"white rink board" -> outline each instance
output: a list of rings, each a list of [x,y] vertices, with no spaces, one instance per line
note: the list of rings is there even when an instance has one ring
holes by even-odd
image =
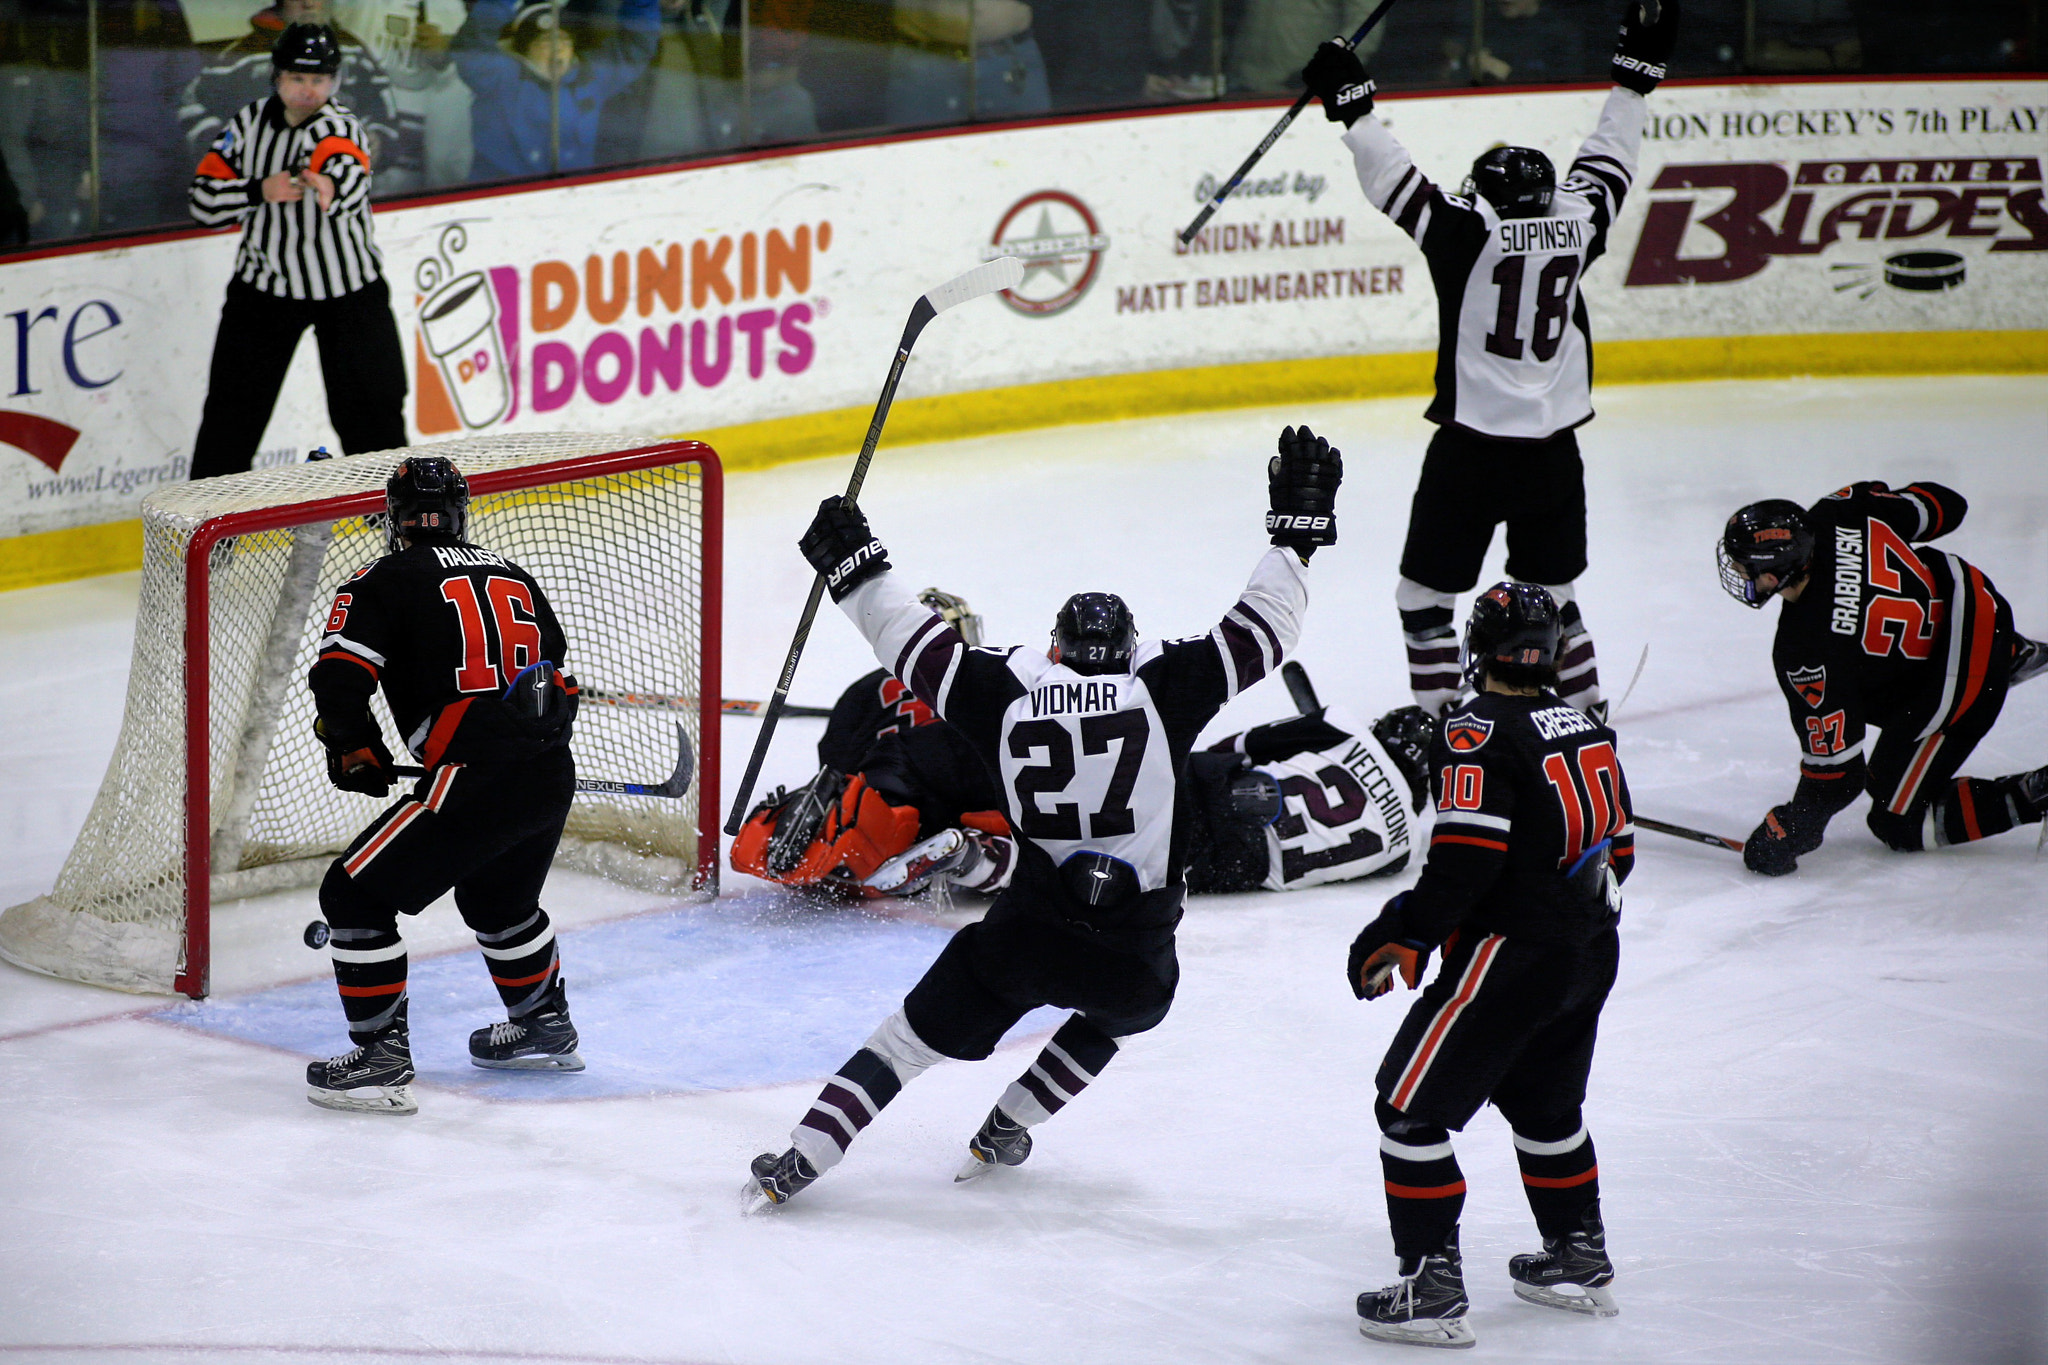
[[[869,403],[911,301],[1007,242],[1037,264],[1011,305],[982,304],[929,330],[903,382],[903,397],[1189,366],[1431,349],[1436,309],[1419,251],[1363,200],[1336,131],[1313,114],[1288,134],[1191,252],[1174,235],[1276,115],[1260,108],[1188,110],[919,137],[396,209],[376,215],[414,390],[409,414],[415,439],[504,431],[690,432]],[[1675,86],[1657,92],[1637,186],[1587,287],[1597,339],[2048,327],[2048,218],[2041,183],[2048,82],[2012,80]],[[78,432],[61,462],[0,444],[0,536],[127,518],[150,487],[184,477],[236,237],[217,234],[0,264],[0,294],[18,326],[0,332],[8,408]],[[1507,136],[1542,148],[1563,168],[1594,124],[1604,90],[1387,98],[1381,111],[1427,173],[1454,190],[1473,155]],[[308,343],[263,443],[272,460],[333,440]],[[1964,267],[1958,287],[1924,292],[1886,284],[1885,258],[1937,249]]]

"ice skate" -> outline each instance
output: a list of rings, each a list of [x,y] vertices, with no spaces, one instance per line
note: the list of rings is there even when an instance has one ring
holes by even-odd
[[[751,1162],[751,1177],[741,1192],[743,1213],[752,1214],[784,1205],[821,1175],[800,1152],[791,1147],[779,1156],[772,1153],[762,1153]]]
[[[1360,1334],[1374,1340],[1438,1348],[1470,1348],[1477,1341],[1467,1321],[1469,1303],[1464,1290],[1457,1236],[1454,1230],[1441,1251],[1416,1260],[1402,1259],[1399,1282],[1377,1291],[1359,1294],[1357,1302]]]
[[[308,1098],[313,1105],[341,1111],[406,1115],[416,1114],[418,1106],[409,1087],[415,1075],[410,1054],[404,1004],[392,1022],[348,1053],[307,1066]]]
[[[579,1038],[568,1014],[563,980],[558,979],[537,1009],[518,1020],[503,1021],[473,1032],[468,1043],[473,1065],[484,1068],[578,1072],[586,1068],[578,1052]]]
[[[1020,1166],[1030,1155],[1032,1142],[1028,1128],[1015,1123],[997,1106],[992,1109],[979,1130],[968,1142],[969,1157],[954,1177],[956,1183],[977,1179],[992,1172],[999,1166]]]
[[[1546,1240],[1541,1254],[1519,1254],[1510,1259],[1509,1270],[1516,1295],[1530,1303],[1598,1317],[1614,1317],[1620,1310],[1609,1287],[1614,1279],[1614,1269],[1606,1253],[1604,1231],[1597,1200],[1583,1214],[1581,1227],[1563,1238]]]
[[[2009,677],[2009,685],[2017,685],[2048,671],[2048,642],[2032,640],[2025,637],[2017,637],[2014,648]]]
[[[885,861],[864,883],[867,887],[894,895],[910,895],[968,863],[975,851],[967,834],[961,828],[945,829],[904,853]]]

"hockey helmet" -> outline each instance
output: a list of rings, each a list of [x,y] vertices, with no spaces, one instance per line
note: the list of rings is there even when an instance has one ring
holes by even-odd
[[[1465,680],[1477,690],[1488,676],[1508,686],[1550,686],[1555,680],[1555,663],[1560,632],[1558,605],[1549,592],[1537,584],[1505,581],[1483,592],[1473,605],[1464,636]]]
[[[466,535],[469,494],[467,482],[453,463],[441,456],[411,456],[403,462],[386,483],[387,512],[385,530],[388,548],[394,553],[403,548],[402,538],[462,541]]]
[[[1244,767],[1232,773],[1224,792],[1224,806],[1231,816],[1248,825],[1261,828],[1272,823],[1282,812],[1284,802],[1278,780],[1270,773],[1258,768]]]
[[[293,23],[285,28],[273,47],[271,57],[274,71],[332,75],[338,72],[342,57],[340,45],[334,30],[325,24]]]
[[[1816,540],[1802,508],[1788,499],[1767,499],[1744,506],[1731,516],[1715,549],[1721,584],[1730,595],[1753,609],[1787,585],[1803,576],[1810,564]],[[1765,574],[1773,575],[1777,581],[1766,590],[1756,581]]]
[[[1127,672],[1136,646],[1135,622],[1129,608],[1119,596],[1110,593],[1086,592],[1071,596],[1058,613],[1053,632],[1054,658],[1077,673],[1091,675]]]
[[[967,646],[974,647],[982,644],[982,618],[973,612],[965,599],[933,587],[921,591],[918,595],[919,602],[937,612],[945,623],[954,628]]]
[[[1504,220],[1546,216],[1550,211],[1557,180],[1551,160],[1541,151],[1526,147],[1497,146],[1477,157],[1462,190],[1467,197],[1476,195],[1489,203]]]
[[[1429,749],[1436,735],[1437,721],[1419,706],[1409,705],[1387,712],[1372,724],[1371,733],[1397,765],[1408,784],[1414,809],[1420,812],[1427,789]]]

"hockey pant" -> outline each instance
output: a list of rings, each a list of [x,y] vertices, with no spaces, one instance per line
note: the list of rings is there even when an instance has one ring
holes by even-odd
[[[574,795],[574,764],[565,746],[527,762],[499,765],[443,765],[418,781],[412,793],[385,811],[331,864],[320,890],[320,905],[331,932],[330,952],[350,1032],[366,1036],[390,1022],[407,996],[407,954],[395,917],[418,913],[452,888],[459,913],[476,936],[488,970],[512,1020],[540,1006],[560,973],[554,930],[539,900]]]
[[[889,1017],[826,1085],[792,1133],[792,1145],[821,1173],[839,1162],[852,1141],[911,1079],[942,1058],[977,1060],[988,1057],[1008,1030],[1030,1010],[1050,1004],[1074,1011],[1023,1073],[1006,1089],[997,1104],[1012,1120],[1027,1127],[1043,1123],[1094,1081],[1115,1055],[1122,1039],[1155,1027],[1169,1013],[1179,970],[1171,942],[1149,955],[1115,951],[1075,935],[1021,904],[1014,891],[998,898],[983,919],[958,931],[908,995],[901,1010]]]
[[[301,336],[309,326],[315,331],[330,418],[345,454],[397,448],[408,444],[403,410],[407,387],[404,360],[385,282],[380,279],[352,293],[321,301],[281,299],[235,278],[228,286],[212,357],[208,387],[193,451],[191,477],[202,478],[249,470]]]
[[[1599,1192],[1595,1149],[1582,1121],[1582,1108],[1600,1014],[1618,967],[1618,934],[1610,927],[1585,944],[1526,943],[1494,934],[1459,933],[1447,946],[1442,968],[1406,1016],[1379,1069],[1375,1114],[1382,1132],[1381,1155],[1390,1223],[1397,1255],[1410,1259],[1440,1250],[1459,1220],[1466,1189],[1449,1136],[1490,1100],[1512,1128],[1526,1196],[1545,1240],[1566,1235]]]
[[[1968,567],[1967,604],[1951,650],[1954,666],[1945,672],[1940,696],[1884,727],[1869,757],[1865,786],[1872,799],[1866,822],[1873,833],[1894,850],[1913,851],[1987,838],[2042,817],[2020,793],[2018,774],[1990,780],[1957,776],[1958,770],[1999,717],[2008,690],[2014,639],[2010,607],[1974,566]],[[1821,770],[1806,768],[1802,775],[1813,779]]]

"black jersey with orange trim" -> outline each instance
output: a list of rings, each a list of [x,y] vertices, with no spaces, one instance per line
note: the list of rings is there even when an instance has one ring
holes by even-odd
[[[1608,838],[1612,865],[1619,880],[1632,870],[1634,854],[1633,808],[1611,730],[1548,691],[1534,697],[1483,692],[1445,716],[1431,750],[1431,785],[1437,808],[1423,874],[1399,910],[1408,938],[1434,946],[1459,929],[1542,942],[1583,942],[1613,921],[1603,904],[1596,905],[1566,880],[1581,854]]]
[[[852,683],[837,700],[817,748],[820,764],[844,773],[861,769],[871,748],[883,737],[939,722],[937,715],[902,682],[880,667]]]
[[[543,659],[562,669],[568,644],[543,591],[531,574],[494,552],[468,544],[422,543],[373,561],[342,585],[334,599],[308,682],[329,734],[348,741],[374,725],[367,704],[380,684],[405,747],[432,765],[449,756],[444,716],[461,717],[465,701],[501,695],[521,671]],[[487,753],[464,753],[465,761],[488,761]]]
[[[1981,699],[1997,643],[2000,596],[1982,572],[1957,556],[1919,544],[1954,530],[1968,509],[1962,496],[1936,483],[1916,482],[1896,491],[1876,481],[1854,483],[1819,500],[1805,514],[1816,540],[1807,582],[1797,601],[1782,600],[1773,649],[1773,664],[1801,750],[1803,777],[1860,790],[1867,728],[1926,718],[1930,730],[1951,726]]]

